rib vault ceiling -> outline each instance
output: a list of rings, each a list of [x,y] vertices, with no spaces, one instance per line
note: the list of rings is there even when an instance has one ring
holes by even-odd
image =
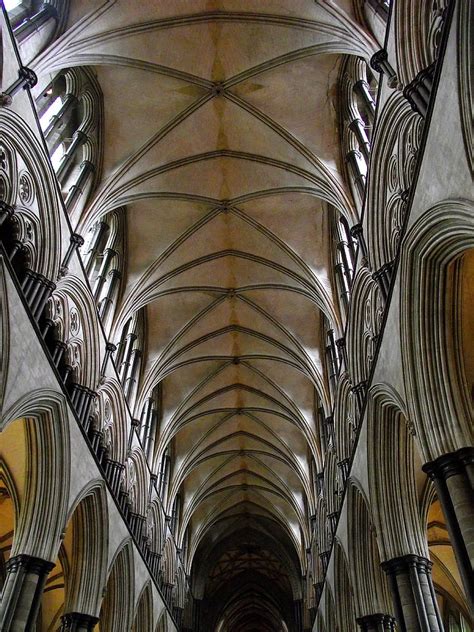
[[[309,517],[317,510],[310,480],[310,458],[319,463],[316,412],[317,401],[329,402],[322,369],[324,316],[341,336],[341,323],[335,295],[330,248],[330,214],[339,211],[354,223],[353,204],[343,177],[338,125],[338,73],[345,54],[369,57],[374,49],[354,16],[349,0],[330,2],[307,0],[165,0],[100,2],[72,2],[69,29],[41,58],[35,70],[44,76],[75,65],[92,67],[104,96],[104,151],[101,181],[79,226],[84,230],[108,211],[124,207],[128,223],[125,283],[114,326],[116,336],[127,318],[140,307],[146,310],[145,361],[137,409],[153,385],[162,384],[162,415],[156,463],[167,446],[172,448],[173,464],[168,511],[177,492],[184,501],[179,541],[190,532],[189,565],[195,596],[210,600],[239,630],[280,628],[292,601],[299,599],[310,538]]]

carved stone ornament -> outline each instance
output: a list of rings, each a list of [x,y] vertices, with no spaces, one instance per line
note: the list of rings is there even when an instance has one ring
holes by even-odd
[[[34,201],[35,193],[34,184],[32,178],[28,172],[24,172],[20,175],[19,184],[19,196],[22,203],[26,205],[30,205]]]

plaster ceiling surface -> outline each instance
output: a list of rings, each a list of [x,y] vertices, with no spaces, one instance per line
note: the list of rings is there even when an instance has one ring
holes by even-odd
[[[199,597],[228,589],[240,576],[265,577],[267,584],[278,572],[280,592],[292,587],[292,599],[302,598],[291,577],[304,575],[310,535],[308,516],[315,512],[315,500],[310,480],[310,459],[319,460],[316,421],[317,400],[329,401],[322,377],[322,320],[324,315],[339,334],[341,325],[331,268],[329,213],[335,210],[354,220],[353,204],[343,179],[338,123],[338,76],[344,55],[371,56],[374,45],[355,19],[349,1],[279,0],[172,0],[97,2],[72,2],[69,29],[40,59],[36,71],[46,73],[73,66],[92,66],[104,95],[104,151],[102,180],[85,214],[84,227],[111,210],[125,206],[127,218],[127,254],[125,284],[114,327],[116,333],[134,310],[146,308],[146,352],[138,405],[158,382],[162,384],[162,416],[156,462],[170,445],[174,458],[168,509],[179,492],[184,508],[178,541],[190,532],[189,567]],[[202,560],[214,560],[208,569]]]

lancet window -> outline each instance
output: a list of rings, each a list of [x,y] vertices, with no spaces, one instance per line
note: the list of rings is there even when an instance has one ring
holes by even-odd
[[[124,391],[125,396],[131,409],[133,408],[137,392],[138,380],[141,370],[145,322],[144,321],[144,313],[141,309],[133,315],[126,323],[123,328],[122,333],[118,347],[116,364],[119,375]]]
[[[87,235],[85,243],[82,249],[84,264],[103,324],[107,326],[113,314],[113,305],[115,304],[120,287],[120,281],[122,277],[124,224],[124,214],[121,209],[113,211],[102,218],[92,226]]]
[[[144,452],[148,461],[152,462],[158,424],[158,420],[161,406],[161,385],[158,385],[151,390],[149,395],[146,399],[141,411],[139,435]]]

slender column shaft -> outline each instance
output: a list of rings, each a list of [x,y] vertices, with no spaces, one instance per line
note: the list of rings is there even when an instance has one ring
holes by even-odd
[[[431,570],[432,564],[430,560],[416,555],[412,554],[401,557],[395,558],[382,564],[382,568],[388,575],[397,617],[397,623],[401,632],[443,632],[443,627],[436,600],[431,590]]]
[[[357,192],[361,200],[362,200],[364,196],[366,177],[364,173],[362,172],[359,161],[362,155],[356,150],[352,150],[347,154],[346,159],[353,182]]]
[[[20,554],[7,560],[6,567],[7,573],[0,608],[0,629],[11,632],[20,632],[26,630],[34,630],[43,591],[47,576],[54,566],[52,562],[24,554]]]
[[[73,139],[66,153],[65,153],[57,170],[57,175],[58,179],[62,182],[65,178],[72,164],[77,151],[81,146],[85,144],[88,139],[88,137],[85,133],[78,129],[73,135]]]
[[[424,465],[423,469],[434,482],[438,496],[446,521],[451,543],[453,547],[466,594],[472,608],[474,611],[474,574],[473,570],[474,550],[474,495],[473,484],[474,448],[462,448],[456,452],[443,455],[435,460]]]
[[[96,280],[93,292],[95,300],[99,300],[104,285],[106,280],[107,274],[109,270],[111,262],[113,258],[117,253],[113,248],[107,248],[104,250],[104,254],[102,262],[99,273]]]
[[[31,16],[26,19],[14,29],[14,34],[16,39],[20,43],[26,39],[32,34],[37,31],[51,19],[57,20],[58,15],[57,10],[52,4],[47,3],[43,3],[41,9]]]
[[[113,300],[116,288],[122,276],[119,270],[114,269],[110,271],[109,275],[109,282],[106,295],[101,302],[99,311],[102,321],[105,322],[107,318],[111,308],[113,304]]]
[[[65,127],[72,115],[74,107],[77,105],[78,99],[72,94],[67,94],[64,98],[61,107],[56,115],[52,116],[44,132],[45,139],[48,145],[50,151],[53,151],[58,144],[61,138],[61,129]]]
[[[367,82],[363,80],[359,80],[359,81],[355,83],[354,88],[355,92],[361,99],[365,105],[368,115],[372,123],[375,115],[375,103],[370,92]]]
[[[86,256],[87,263],[86,264],[86,271],[89,277],[93,267],[95,263],[96,257],[98,253],[98,249],[101,241],[106,229],[108,228],[108,223],[100,221],[94,226],[96,226],[91,245],[90,244],[89,250]]]
[[[81,163],[79,174],[75,184],[70,187],[65,203],[68,210],[72,209],[85,190],[90,181],[95,168],[92,162],[85,160]]]
[[[367,164],[368,164],[370,155],[370,150],[371,148],[369,139],[366,133],[364,124],[361,119],[357,118],[352,121],[349,125],[349,127],[354,133],[356,137],[359,144],[359,148]]]

